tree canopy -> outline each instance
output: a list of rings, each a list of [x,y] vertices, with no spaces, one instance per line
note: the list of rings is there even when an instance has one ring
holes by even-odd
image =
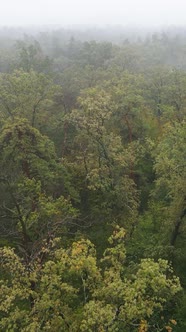
[[[91,40],[88,31],[84,36],[59,30],[48,34],[43,33],[14,40],[8,38],[0,44],[0,267],[0,330],[12,332],[58,331],[81,332],[185,332],[186,288],[186,188],[186,113],[185,32],[176,37],[173,33],[155,34],[146,38],[142,36],[121,36],[123,42],[114,35],[108,40]]]

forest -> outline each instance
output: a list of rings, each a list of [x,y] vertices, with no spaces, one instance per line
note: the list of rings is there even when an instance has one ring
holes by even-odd
[[[186,332],[186,120],[186,30],[173,28],[157,32],[112,31],[55,29],[42,32],[0,28],[0,332],[38,332],[42,331],[69,332]]]

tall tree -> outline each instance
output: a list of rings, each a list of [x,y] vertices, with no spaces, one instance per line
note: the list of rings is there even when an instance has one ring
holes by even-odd
[[[79,100],[79,109],[72,112],[69,116],[69,120],[75,127],[75,133],[74,144],[70,154],[66,159],[67,164],[72,173],[79,189],[82,200],[82,206],[85,213],[94,215],[94,219],[105,219],[112,221],[114,219],[124,223],[131,231],[136,220],[136,216],[138,204],[138,197],[133,179],[130,176],[130,165],[135,159],[132,149],[125,147],[122,143],[121,137],[111,130],[109,123],[114,111],[114,105],[109,94],[97,88],[87,90]],[[128,227],[126,222],[129,219]]]
[[[0,312],[1,317],[0,326],[2,332],[12,330],[22,332],[33,331],[75,331],[99,331],[112,332],[125,330],[127,332],[145,331],[150,330],[154,332],[158,332],[160,328],[172,330],[176,322],[169,316],[163,317],[166,313],[166,304],[175,303],[176,296],[181,289],[179,279],[175,277],[172,270],[167,261],[161,260],[157,262],[150,259],[143,260],[139,263],[131,276],[125,274],[125,249],[124,242],[125,230],[117,226],[109,240],[110,245],[105,252],[101,264],[97,261],[95,247],[89,240],[80,239],[67,248],[55,249],[56,240],[52,241],[53,250],[49,252],[48,260],[41,264],[40,259],[28,270],[14,251],[9,248],[0,248],[1,277],[0,290],[1,299]]]
[[[1,74],[0,79],[0,95],[1,105],[0,109],[1,121],[5,119],[10,118],[14,119],[16,117],[23,118],[27,118],[32,126],[39,126],[48,119],[48,117],[52,114],[51,110],[51,106],[55,105],[55,96],[61,94],[61,88],[53,83],[53,81],[44,74],[38,73],[32,70],[28,73],[21,70],[17,70],[10,74]]]
[[[1,226],[1,235],[13,241],[18,245],[26,260],[34,259],[37,255],[42,245],[42,241],[49,241],[50,239],[63,231],[68,223],[76,214],[69,201],[69,192],[64,181],[66,172],[63,166],[58,162],[53,144],[46,136],[42,136],[37,129],[30,126],[26,120],[20,120],[12,124],[11,122],[4,127],[0,139],[0,167],[1,177],[0,177],[2,189],[0,196]]]

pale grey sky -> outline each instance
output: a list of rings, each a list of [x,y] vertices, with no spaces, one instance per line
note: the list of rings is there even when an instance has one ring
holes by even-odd
[[[0,25],[30,25],[55,24],[65,25],[80,24],[86,24],[113,25],[117,24],[128,25],[171,25],[186,25],[186,0],[0,0]]]

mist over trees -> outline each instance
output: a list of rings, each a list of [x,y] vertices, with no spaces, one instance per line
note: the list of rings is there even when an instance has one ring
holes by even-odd
[[[165,331],[185,332],[186,324],[186,257],[186,105],[186,28],[169,27],[161,30],[126,28],[71,27],[67,29],[57,26],[53,28],[0,28],[0,256],[0,331],[25,331],[116,332],[156,332]]]

